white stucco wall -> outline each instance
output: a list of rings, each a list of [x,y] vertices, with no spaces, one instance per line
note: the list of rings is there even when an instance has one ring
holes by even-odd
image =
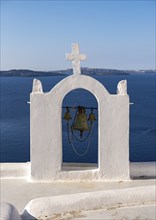
[[[129,95],[118,92],[118,95],[111,95],[100,82],[88,76],[80,75],[73,75],[66,78],[59,83],[48,93],[43,93],[42,91],[36,92],[32,92],[30,96],[30,129],[31,133],[30,137],[31,143],[31,178],[35,180],[52,180],[50,181],[59,180],[67,181],[80,180],[95,180],[99,181],[108,180],[125,180],[129,179]],[[97,100],[98,104],[98,168],[90,170],[66,171],[61,170],[62,158],[62,103],[65,96],[71,91],[78,88],[82,88],[87,90],[93,94]]]

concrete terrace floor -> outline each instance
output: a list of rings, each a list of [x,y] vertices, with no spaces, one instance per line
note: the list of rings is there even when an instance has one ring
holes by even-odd
[[[148,205],[133,206],[125,207],[117,207],[119,208],[114,207],[106,209],[102,209],[90,211],[84,211],[74,216],[73,217],[68,215],[68,218],[65,219],[70,219],[70,217],[74,220],[155,220],[156,218],[156,206],[151,204]]]
[[[149,164],[141,163],[137,164],[133,163],[135,164],[131,164],[131,172],[134,178],[128,181],[110,182],[31,182],[27,180],[28,170],[27,168],[30,164],[21,164],[19,167],[19,164],[1,164],[1,173],[0,196],[1,202],[5,202],[10,203],[15,206],[20,214],[21,214],[28,203],[32,200],[39,198],[47,197],[51,197],[53,202],[53,206],[60,207],[61,202],[64,201],[63,203],[66,207],[68,200],[70,205],[70,200],[76,196],[81,204],[81,197],[85,196],[86,193],[90,198],[94,198],[93,194],[97,193],[97,197],[102,194],[104,195],[104,202],[108,197],[109,205],[102,208],[78,211],[64,212],[63,214],[59,214],[55,215],[51,218],[45,218],[48,220],[62,220],[60,219],[76,220],[80,219],[85,220],[93,220],[99,219],[110,220],[117,219],[128,220],[132,219],[137,220],[156,220],[156,204],[154,200],[156,200],[156,194],[155,163],[147,163]],[[138,194],[139,191],[143,194],[144,201],[140,200],[134,204],[130,202],[120,205],[123,196],[124,197],[129,196],[129,201]],[[114,198],[113,195],[116,195],[117,201],[115,207],[112,202]],[[92,201],[92,203],[96,203],[96,201]],[[66,165],[64,168],[67,169]],[[147,196],[145,195],[147,191]],[[148,174],[147,176],[144,174]],[[65,209],[63,204],[63,208]]]

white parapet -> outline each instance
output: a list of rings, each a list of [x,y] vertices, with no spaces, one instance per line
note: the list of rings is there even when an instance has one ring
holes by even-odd
[[[25,163],[0,163],[1,171],[1,179],[14,179],[18,178],[30,179],[30,171],[31,163],[29,162]],[[130,176],[133,178],[144,178],[142,177],[149,178],[156,178],[156,162],[131,162],[130,165]],[[75,172],[74,169],[74,164],[72,164],[73,166],[73,170],[70,168],[69,167],[67,162],[64,167],[65,170],[71,170],[69,171],[73,173]],[[87,164],[88,169],[93,170],[95,169],[91,164]],[[81,165],[75,169],[76,170],[82,169],[82,171],[87,168],[83,167],[80,167],[83,165],[79,164]],[[48,183],[50,181],[49,179]],[[54,181],[52,180],[51,180],[52,182]]]
[[[156,162],[132,162],[134,163],[130,163],[130,172],[132,179],[133,177],[136,178],[134,177],[138,178],[141,177],[156,178]]]
[[[62,219],[68,213],[78,213],[84,210],[92,210],[113,207],[121,207],[133,205],[141,205],[155,202],[155,196],[154,194],[155,188],[154,184],[153,186],[139,187],[129,188],[125,189],[107,190],[92,192],[74,194],[57,196],[39,198],[31,200],[25,208],[22,215],[21,215],[23,219],[31,219],[31,217],[35,217],[35,219],[50,219],[48,218],[55,219],[57,215]]]
[[[7,179],[12,178],[10,179],[17,178],[29,178],[30,174],[30,162],[26,162],[28,163],[0,163],[1,173],[1,178],[3,179]]]

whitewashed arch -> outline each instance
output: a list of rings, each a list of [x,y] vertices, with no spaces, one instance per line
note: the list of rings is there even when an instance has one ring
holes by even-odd
[[[80,75],[73,75],[66,78],[60,82],[48,93],[39,92],[31,93],[31,161],[31,178],[39,180],[63,180],[67,181],[76,180],[94,180],[98,181],[107,180],[125,179],[129,178],[129,99],[128,95],[110,95],[103,85],[95,79],[88,76]],[[71,91],[80,88],[90,91],[96,98],[98,105],[98,168],[94,170],[67,171],[61,170],[62,158],[62,103],[65,96]]]
[[[62,163],[63,169],[67,168],[69,169],[75,167],[79,167],[79,163],[81,166],[85,168],[90,165],[90,168],[97,167],[98,167],[98,120],[99,122],[98,113],[98,103],[97,99],[94,94],[83,88],[78,88],[73,90],[72,90],[68,93],[65,96],[62,102],[62,151],[63,149],[62,156]],[[75,131],[73,135],[72,134],[71,126],[74,125],[76,117],[77,111],[75,108],[77,106],[83,106],[87,108],[87,109],[86,108],[87,119],[89,119],[89,116],[91,112],[91,107],[92,108],[95,115],[96,120],[93,124],[93,126],[91,130],[91,132],[85,132],[84,131],[82,140],[78,141],[80,137],[80,133]],[[64,116],[65,116],[67,110],[66,107],[69,106],[70,115],[72,120],[69,120],[68,125],[66,120],[64,120]],[[92,157],[88,160],[88,155],[91,155],[92,153]],[[89,127],[91,126],[90,122],[88,121],[87,123]],[[70,143],[70,140],[74,138],[74,142]],[[90,108],[89,110],[88,108],[89,106]],[[94,144],[93,142],[94,139]]]
[[[98,105],[98,119],[99,121],[103,119],[101,117],[102,111],[101,107],[100,103],[101,103],[105,100],[107,100],[107,96],[109,96],[109,93],[101,83],[93,78],[89,77],[90,76],[78,75],[73,75],[67,78],[66,78],[56,85],[50,92],[51,95],[58,94],[59,92],[59,95],[57,95],[57,99],[55,100],[56,108],[57,108],[56,111],[58,114],[57,118],[58,122],[58,126],[56,129],[57,132],[58,130],[60,142],[59,149],[59,164],[63,163],[62,162],[62,105],[64,97],[70,92],[76,89],[80,89],[78,88],[84,89],[88,91],[96,98]],[[99,151],[99,146],[101,146],[101,141],[100,136],[101,138],[101,132],[100,134],[101,129],[99,125],[98,132],[98,153]],[[99,166],[100,168],[100,154],[98,154],[98,158]]]

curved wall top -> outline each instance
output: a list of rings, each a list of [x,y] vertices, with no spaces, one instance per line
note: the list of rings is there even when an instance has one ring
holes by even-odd
[[[99,100],[101,95],[104,99],[105,98],[110,95],[104,86],[97,80],[89,76],[81,75],[73,75],[66,78],[61,81],[53,88],[52,89],[49,93],[49,95],[53,93],[58,93],[59,91],[59,96],[62,96],[62,100],[69,92],[75,89],[79,89],[80,88],[85,89],[92,93],[96,98],[98,100]]]

